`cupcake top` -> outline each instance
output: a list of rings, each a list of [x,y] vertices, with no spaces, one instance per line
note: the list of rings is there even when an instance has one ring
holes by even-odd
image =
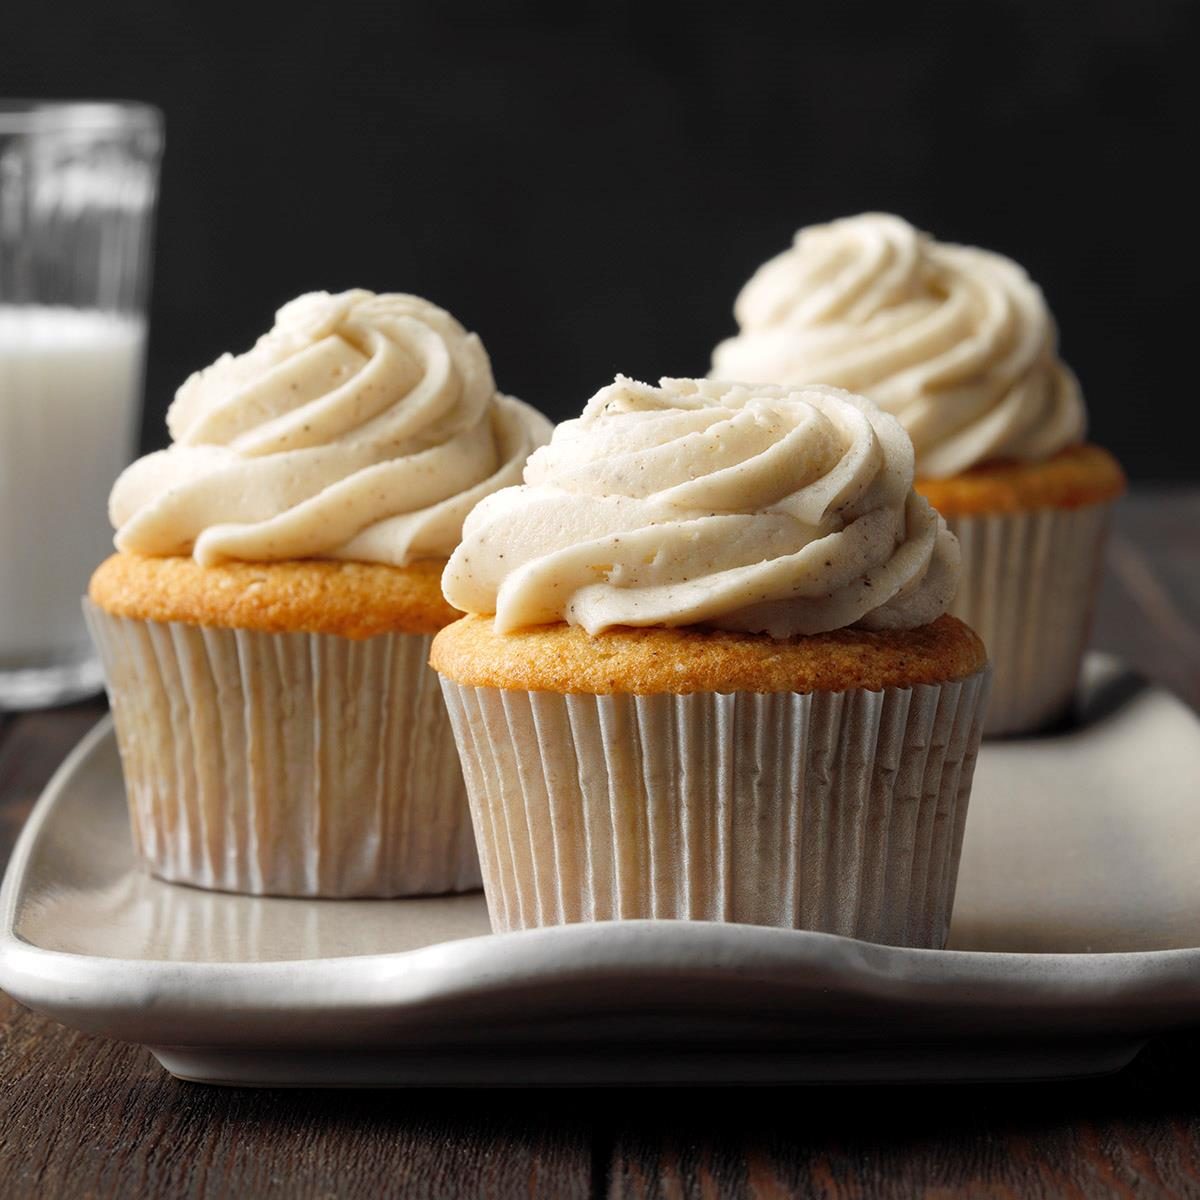
[[[472,511],[442,579],[450,604],[467,613],[494,614],[498,632],[563,621],[594,634],[614,626],[705,626],[785,637],[844,628],[903,629],[926,625],[945,611],[957,586],[958,545],[938,515],[913,490],[912,444],[895,420],[861,398],[831,387],[795,388],[665,379],[656,387],[620,377],[593,397],[580,418],[558,425],[549,444],[530,456],[523,485],[496,492]]]
[[[940,243],[893,215],[866,214],[800,230],[791,248],[760,267],[738,296],[734,311],[742,332],[715,348],[712,375],[722,378],[758,379],[791,384],[822,382],[861,392],[899,420],[915,443],[917,475],[930,478],[947,477],[992,460],[1040,461],[1083,439],[1087,422],[1077,380],[1057,356],[1057,331],[1041,291],[1017,264],[1000,255],[976,248]]]
[[[483,496],[519,481],[527,454],[549,438],[550,423],[530,406],[497,392],[484,345],[445,311],[416,296],[355,291],[305,294],[278,310],[274,328],[241,356],[225,355],[181,385],[167,416],[173,445],[136,461],[118,478],[108,505],[119,550],[150,556],[191,555],[203,566],[230,560],[257,562],[317,558],[404,565],[419,559],[447,557],[458,543],[464,517]]]

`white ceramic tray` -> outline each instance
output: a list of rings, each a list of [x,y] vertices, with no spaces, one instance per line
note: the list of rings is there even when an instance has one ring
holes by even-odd
[[[1058,736],[986,745],[974,788],[950,952],[904,950],[803,932],[685,922],[619,922],[490,936],[481,896],[399,901],[297,901],[212,894],[161,883],[140,873],[132,857],[114,741],[107,721],[88,735],[52,780],[18,843],[0,897],[0,985],[27,1006],[86,1031],[147,1045],[171,1073],[199,1081],[261,1085],[398,1085],[848,1081],[1059,1077],[1111,1071],[1129,1061],[1151,1033],[1200,1021],[1200,721],[1175,699],[1093,660],[1079,726]]]

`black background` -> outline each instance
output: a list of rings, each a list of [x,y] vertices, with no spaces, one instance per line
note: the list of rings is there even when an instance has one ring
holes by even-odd
[[[1178,2],[1074,5],[992,0],[927,5],[851,0],[837,5],[652,3],[345,4],[221,7],[156,0],[23,3],[6,11],[0,43],[0,85],[9,95],[146,98],[166,111],[167,139],[158,235],[144,444],[164,443],[163,411],[181,378],[225,350],[248,348],[282,301],[311,288],[415,291],[445,306],[485,339],[500,387],[562,418],[619,370],[642,378],[705,373],[712,343],[732,331],[731,301],[754,267],[784,247],[798,226],[868,209],[895,210],[940,237],[987,246],[1016,257],[1042,285],[1059,320],[1063,353],[1082,377],[1095,434],[1141,479],[1198,478],[1195,449],[1177,431],[1195,407],[1196,194],[1193,185],[1197,4]]]

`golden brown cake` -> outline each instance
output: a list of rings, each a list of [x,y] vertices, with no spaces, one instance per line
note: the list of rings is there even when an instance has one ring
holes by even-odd
[[[89,600],[107,613],[124,618],[273,633],[299,632],[362,639],[385,633],[433,634],[460,616],[443,598],[440,582],[445,560],[425,559],[398,568],[384,564],[310,560],[270,563],[228,562],[202,568],[191,557],[150,557],[118,552],[96,569],[89,586]]]
[[[752,634],[694,628],[615,628],[593,635],[564,623],[497,634],[492,618],[471,614],[446,627],[433,641],[430,664],[443,676],[465,686],[575,694],[690,694],[700,692],[803,693],[885,689],[962,680],[984,669],[988,660],[981,640],[966,625],[947,614],[918,629],[877,631],[845,629],[782,640]]]
[[[975,466],[959,474],[939,479],[917,477],[913,486],[944,516],[970,516],[1031,511],[1045,508],[1074,509],[1111,502],[1125,492],[1126,478],[1118,462],[1108,451],[1094,444],[1088,443],[1065,448],[1046,460],[1038,462],[992,462]]]

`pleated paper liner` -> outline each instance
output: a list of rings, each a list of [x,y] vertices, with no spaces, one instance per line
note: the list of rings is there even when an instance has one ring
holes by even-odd
[[[1112,504],[1105,503],[1076,509],[1046,509],[1021,513],[946,518],[962,549],[962,574],[951,612],[975,630],[984,641],[995,674],[984,735],[1028,733],[1048,725],[1065,715],[1072,701],[1089,630]]]
[[[816,930],[897,945],[941,947],[948,933],[968,798],[980,737],[988,679],[984,670],[962,682],[821,694],[571,695],[465,687],[443,678],[442,685],[459,745],[478,841],[490,917],[497,931],[568,922],[634,918],[675,918],[749,923]]]
[[[392,896],[465,891],[480,886],[478,862],[453,737],[435,675],[427,666],[430,636],[387,634],[363,640],[301,633],[275,634],[119,618],[85,602],[88,625],[105,668],[127,790],[134,844],[151,871],[164,879],[218,890],[289,896]]]

